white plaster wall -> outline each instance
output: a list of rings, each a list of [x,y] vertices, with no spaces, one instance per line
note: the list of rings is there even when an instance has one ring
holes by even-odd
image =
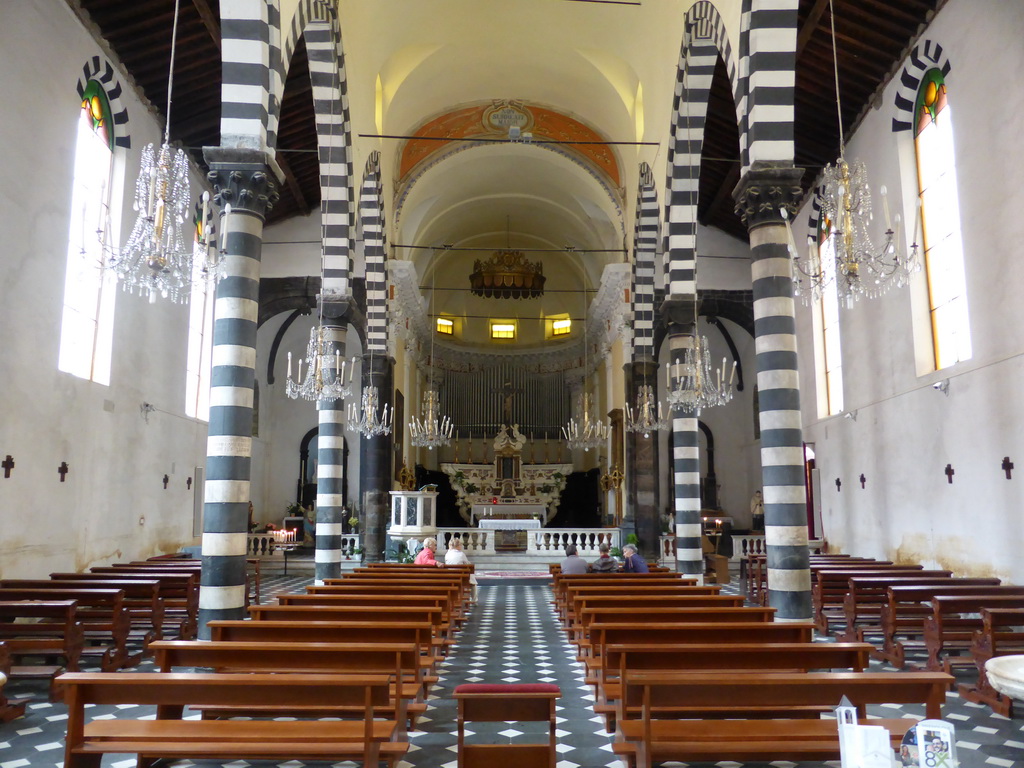
[[[815,407],[810,309],[798,312],[802,367],[801,386],[806,440],[815,443],[822,480],[823,521],[826,538],[836,550],[950,568],[962,575],[994,575],[1019,584],[1024,578],[1024,562],[1019,555],[1023,514],[1020,473],[1008,481],[999,466],[1005,455],[1017,462],[1024,453],[1020,383],[1024,368],[1024,332],[1016,309],[1024,284],[1018,253],[1024,227],[1019,212],[1024,196],[1011,173],[1015,149],[1024,130],[1024,104],[1008,95],[1007,83],[1024,65],[1024,51],[1018,36],[1024,25],[1024,6],[1016,2],[951,0],[936,17],[924,36],[941,44],[953,66],[947,80],[953,112],[961,219],[974,358],[942,371],[920,373],[914,350],[914,332],[927,333],[928,319],[920,315],[908,289],[894,291],[880,300],[865,301],[841,314],[845,405],[858,419],[819,418]],[[872,184],[887,184],[895,199],[914,200],[911,136],[890,133],[895,82],[884,90],[880,109],[870,113],[849,144],[848,156],[866,159]],[[949,396],[932,389],[933,382],[950,379]],[[942,471],[948,463],[956,470],[951,485]],[[864,473],[865,489],[857,480]]]
[[[188,308],[160,302],[154,305],[117,291],[111,386],[101,386],[57,371],[57,364],[69,222],[75,127],[80,107],[75,87],[86,61],[101,51],[65,5],[45,0],[26,0],[4,11],[0,34],[0,97],[15,117],[3,124],[4,184],[0,186],[0,225],[7,234],[0,294],[0,322],[5,330],[0,375],[5,385],[0,411],[0,453],[14,457],[15,467],[10,479],[0,479],[0,577],[30,577],[171,551],[192,541],[193,488],[185,487],[195,465],[205,465],[206,424],[184,417]],[[133,190],[141,149],[147,142],[160,140],[160,128],[120,78],[130,119],[131,149],[123,153],[126,193]],[[132,225],[130,199],[123,202],[122,239]],[[61,484],[56,467],[65,460],[71,471]],[[139,411],[143,401],[156,406],[146,422]]]

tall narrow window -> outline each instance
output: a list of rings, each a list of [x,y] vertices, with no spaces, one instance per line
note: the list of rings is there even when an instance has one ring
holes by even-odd
[[[102,269],[104,239],[110,233],[109,204],[113,155],[113,125],[109,103],[102,87],[95,81],[90,80],[84,92],[78,119],[65,288],[58,364],[59,370],[109,386],[114,312],[114,277]]]
[[[936,369],[941,369],[970,358],[972,354],[957,188],[956,168],[951,110],[942,73],[937,68],[928,72],[922,80],[915,107],[916,148],[920,198],[922,207],[923,238]]]
[[[826,285],[820,299],[815,302],[819,317],[821,328],[825,415],[836,415],[844,409],[838,290],[836,269],[835,234],[830,222],[823,218],[819,225],[818,240],[819,256]]]
[[[205,257],[197,256],[193,262],[193,268],[186,368],[186,396],[185,411],[187,416],[209,422],[209,400],[215,296],[215,283],[204,278]],[[195,247],[205,249],[205,234],[202,229],[205,224],[197,214],[195,233]]]

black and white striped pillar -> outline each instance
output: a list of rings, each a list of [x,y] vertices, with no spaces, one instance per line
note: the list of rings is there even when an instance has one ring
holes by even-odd
[[[390,491],[392,487],[392,435],[388,434],[360,438],[361,463],[360,468],[360,483],[364,521],[364,528],[362,541],[365,560],[370,563],[384,560],[385,534],[390,518]],[[394,362],[390,357],[365,353],[363,357],[363,385],[376,386],[380,395],[380,405],[387,403],[390,411],[394,404],[392,399]]]
[[[769,605],[777,608],[778,619],[805,620],[812,617],[804,463],[791,260],[787,244],[787,234],[780,212],[785,206],[793,216],[801,192],[800,181],[803,172],[790,164],[756,161],[736,189],[737,211],[750,230],[756,363],[761,435],[761,457],[767,555]]]
[[[341,539],[344,514],[343,502],[344,494],[344,401],[340,399],[318,401],[318,448],[315,547],[315,582],[322,585],[325,579],[340,577],[340,563],[342,558]],[[325,354],[324,361],[325,378],[333,382],[337,376],[335,352],[344,360],[346,327],[330,324],[325,320],[323,330]],[[347,378],[347,364],[344,369]]]
[[[620,531],[623,542],[631,532],[637,535],[641,549],[645,554],[658,552],[661,529],[660,522],[660,504],[658,474],[658,437],[656,431],[645,437],[642,432],[627,432],[625,461],[630,470],[626,476],[626,503]],[[626,401],[635,407],[638,389],[645,384],[656,384],[658,364],[652,361],[635,361],[624,365]]]
[[[671,417],[671,455],[674,525],[676,537],[676,568],[679,572],[702,577],[704,569],[701,541],[700,457],[699,452],[698,413],[673,409]],[[696,328],[694,321],[695,311],[693,299],[667,301],[661,309],[668,325],[668,340],[670,351],[670,367],[684,359],[686,350],[693,347]]]
[[[264,217],[278,196],[266,153],[254,150],[228,150],[216,148],[204,150],[211,169],[207,177],[216,191],[215,201],[222,207],[231,204],[230,214],[222,218],[220,228],[225,249],[225,271],[216,291],[204,507],[204,524],[199,612],[200,638],[209,639],[207,623],[212,620],[244,617],[252,429],[261,250]]]

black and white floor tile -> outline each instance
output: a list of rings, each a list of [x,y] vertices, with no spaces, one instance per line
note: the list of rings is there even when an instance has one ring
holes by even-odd
[[[612,755],[610,738],[592,709],[593,692],[583,681],[583,671],[557,622],[550,605],[551,593],[545,580],[481,579],[479,601],[439,671],[441,679],[432,691],[419,730],[410,734],[411,749],[397,768],[456,768],[455,704],[450,695],[455,686],[464,682],[547,682],[559,685],[563,693],[557,708],[558,768],[619,768],[622,764]],[[0,768],[61,768],[66,717],[64,706],[47,702],[43,684],[17,681],[4,690],[9,697],[25,696],[32,699],[23,718],[0,725]],[[943,715],[956,725],[961,768],[1024,768],[1024,718],[1009,719],[994,715],[987,707],[963,701],[956,693],[949,692]],[[532,724],[473,725],[473,738],[494,743],[535,739],[540,731]],[[350,768],[353,763],[251,762],[238,760],[226,763],[218,761],[178,761],[174,767],[241,768],[248,766],[292,768]],[[264,578],[265,600],[284,592],[298,591],[311,580],[308,573]],[[91,712],[95,718],[138,717],[142,707],[92,707]],[[135,760],[132,755],[105,756],[102,768],[134,768]],[[881,708],[873,714],[920,718],[922,707]],[[754,764],[721,763],[722,768],[760,768]],[[792,768],[798,764],[780,761],[769,764],[777,768]],[[671,763],[664,768],[679,768],[683,764]],[[889,669],[875,663],[873,669]],[[735,583],[726,591],[736,591]]]

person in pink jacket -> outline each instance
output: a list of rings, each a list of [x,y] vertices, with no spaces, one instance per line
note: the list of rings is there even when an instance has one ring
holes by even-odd
[[[435,560],[435,554],[437,543],[434,538],[427,538],[424,542],[422,549],[417,554],[413,562],[418,565],[433,565],[437,566],[441,565]]]

